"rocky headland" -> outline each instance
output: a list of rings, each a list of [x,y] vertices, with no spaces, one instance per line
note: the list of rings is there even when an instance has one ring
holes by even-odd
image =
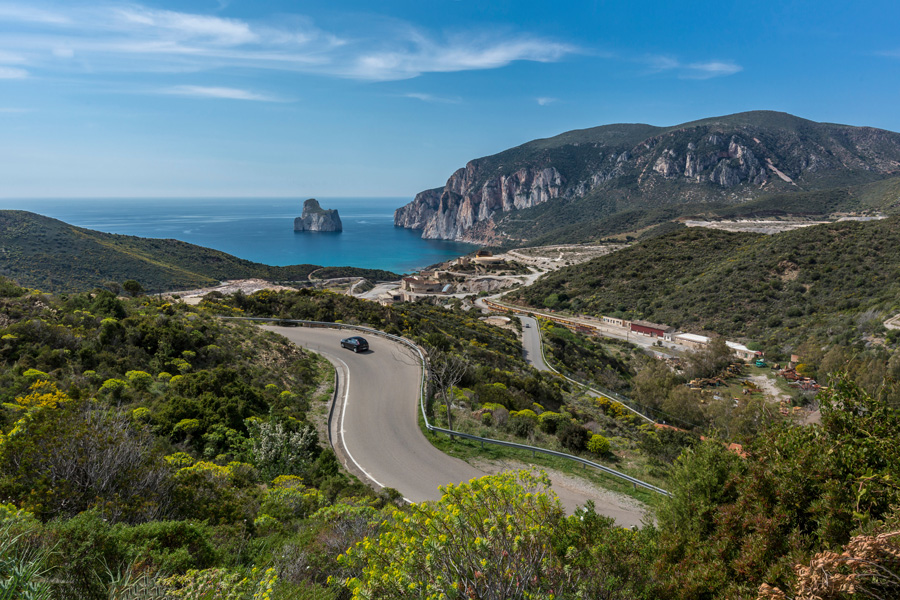
[[[316,199],[309,199],[304,202],[302,215],[294,219],[294,231],[333,232],[342,232],[342,222],[336,209],[323,209]]]

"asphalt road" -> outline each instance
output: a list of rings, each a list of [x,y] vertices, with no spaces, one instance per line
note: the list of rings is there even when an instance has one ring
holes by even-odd
[[[523,356],[527,362],[539,370],[544,371],[551,371],[545,362],[541,350],[541,339],[539,325],[538,321],[534,318],[519,314],[519,318],[523,325]]]
[[[464,482],[486,474],[463,461],[446,455],[435,448],[426,440],[418,426],[419,388],[421,377],[421,366],[409,348],[377,336],[366,336],[371,350],[358,354],[340,347],[340,339],[354,334],[345,330],[281,327],[264,327],[283,335],[293,342],[325,356],[339,371],[339,404],[335,409],[332,433],[336,449],[349,470],[379,486],[395,488],[409,501],[418,502],[440,498],[439,485]]]
[[[377,336],[365,336],[371,346],[369,352],[357,354],[340,347],[340,339],[353,335],[345,330],[264,326],[268,330],[281,334],[296,344],[321,354],[336,366],[339,374],[338,402],[332,421],[333,445],[342,462],[351,472],[377,486],[395,488],[410,502],[440,499],[439,485],[462,482],[489,474],[459,459],[448,456],[431,445],[418,427],[420,365],[417,357],[405,346]],[[554,489],[568,513],[589,500],[594,500],[598,512],[613,517],[622,526],[640,525],[644,512],[600,491],[586,488],[571,479],[551,474]]]

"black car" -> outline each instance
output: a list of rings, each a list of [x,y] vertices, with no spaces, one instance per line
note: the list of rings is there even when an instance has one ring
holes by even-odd
[[[369,344],[365,338],[358,336],[347,338],[341,340],[341,344],[342,348],[347,348],[352,350],[357,353],[367,351],[369,348]]]

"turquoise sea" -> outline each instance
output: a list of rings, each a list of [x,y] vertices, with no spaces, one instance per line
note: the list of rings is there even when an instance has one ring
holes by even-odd
[[[303,199],[168,199],[0,199],[0,209],[21,209],[52,217],[74,225],[105,232],[155,238],[172,238],[222,251],[251,261],[280,266],[305,263],[327,266],[350,266],[385,269],[400,273],[409,272],[473,251],[472,245],[446,241],[422,240],[419,232],[393,226],[393,210],[409,202],[409,198],[318,198],[322,207],[338,209],[344,228],[342,233],[293,232],[293,219],[301,214]]]

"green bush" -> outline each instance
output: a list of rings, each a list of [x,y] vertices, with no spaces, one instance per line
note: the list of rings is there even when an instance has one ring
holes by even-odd
[[[560,425],[557,431],[557,437],[561,445],[565,448],[573,452],[581,452],[586,448],[588,440],[588,432],[586,428],[570,421],[563,421]]]
[[[563,417],[558,413],[550,411],[540,413],[539,420],[539,425],[542,432],[550,434],[555,434]]]
[[[598,456],[607,454],[610,450],[610,443],[608,439],[603,436],[598,434],[593,434],[587,444],[588,451]]]
[[[528,437],[533,433],[539,422],[539,418],[537,414],[530,409],[526,409],[518,411],[510,411],[507,426],[510,431],[515,435],[521,437]]]

